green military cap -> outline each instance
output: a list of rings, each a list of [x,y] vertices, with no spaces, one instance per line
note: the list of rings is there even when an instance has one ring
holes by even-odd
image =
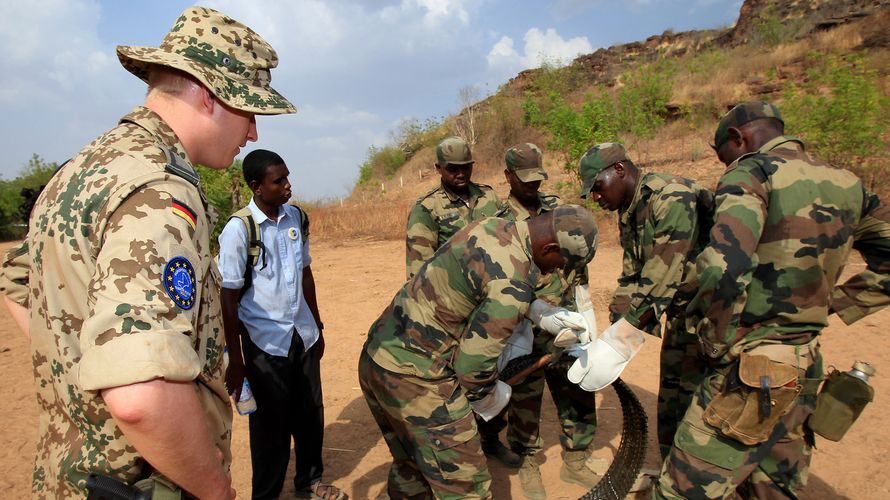
[[[548,179],[548,175],[542,165],[542,154],[539,148],[535,145],[531,143],[524,143],[512,147],[508,149],[505,155],[505,159],[508,170],[514,172],[521,182],[526,182],[540,181]]]
[[[596,252],[598,229],[592,214],[582,206],[568,204],[556,207],[553,211],[553,230],[560,248],[560,253],[566,260],[565,271],[581,269],[588,264]]]
[[[761,101],[755,101],[753,102],[746,102],[736,105],[721,118],[716,131],[714,141],[714,146],[715,150],[720,148],[729,138],[728,131],[731,127],[737,128],[745,124],[758,119],[767,118],[773,118],[779,120],[784,126],[784,122],[777,107],[769,103]]]
[[[438,144],[436,151],[437,162],[440,166],[444,166],[450,163],[459,165],[466,164],[470,164],[474,163],[468,143],[460,137],[453,136],[445,139]]]
[[[255,114],[276,114],[295,113],[296,109],[289,101],[271,87],[271,69],[278,65],[278,54],[262,37],[246,26],[215,10],[197,6],[187,8],[179,17],[158,47],[118,46],[117,53],[121,64],[129,71],[147,83],[151,65],[160,65],[180,70],[196,78],[224,103],[232,108]]]
[[[620,161],[625,161],[629,160],[622,144],[616,142],[614,143],[604,143],[598,144],[589,149],[580,160],[579,171],[582,181],[581,197],[584,198],[588,195],[594,184],[595,179],[601,171]]]

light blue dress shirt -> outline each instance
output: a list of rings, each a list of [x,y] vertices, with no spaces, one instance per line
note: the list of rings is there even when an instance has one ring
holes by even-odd
[[[319,329],[302,293],[302,269],[310,265],[309,242],[302,239],[300,215],[295,207],[283,204],[279,209],[277,220],[268,218],[251,199],[248,206],[260,228],[262,244],[264,248],[253,271],[253,284],[240,300],[238,314],[255,345],[270,355],[287,356],[294,328],[300,336],[307,352],[319,338]],[[248,244],[247,231],[240,219],[232,218],[225,226],[218,239],[220,247],[219,262],[223,288],[238,289],[243,288]],[[263,267],[263,252],[265,256],[265,267]]]

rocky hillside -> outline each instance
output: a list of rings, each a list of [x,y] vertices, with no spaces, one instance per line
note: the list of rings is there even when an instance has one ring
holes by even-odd
[[[743,100],[762,99],[778,103],[793,134],[799,135],[823,158],[856,171],[885,198],[890,197],[890,78],[890,0],[867,1],[855,0],[744,0],[736,24],[728,28],[653,35],[646,40],[604,48],[579,57],[566,67],[530,69],[515,76],[496,93],[435,125],[419,127],[411,136],[411,141],[388,147],[362,167],[362,179],[350,197],[338,206],[318,208],[318,223],[328,225],[334,233],[376,238],[403,237],[406,209],[416,198],[439,183],[434,168],[434,146],[442,136],[456,134],[472,112],[475,123],[475,181],[493,185],[502,198],[509,191],[503,176],[503,152],[514,143],[530,141],[542,147],[550,179],[541,188],[578,203],[575,169],[578,145],[567,146],[552,122],[547,126],[529,117],[537,111],[539,119],[557,104],[571,109],[569,115],[602,106],[621,115],[625,101],[642,97],[624,92],[642,81],[642,92],[662,92],[635,112],[649,113],[657,120],[644,132],[628,127],[611,130],[610,135],[593,134],[590,144],[604,140],[622,140],[639,166],[682,175],[713,186],[723,169],[709,147],[718,117],[730,107]],[[860,127],[850,137],[834,140],[853,126]],[[548,99],[556,90],[558,102]]]

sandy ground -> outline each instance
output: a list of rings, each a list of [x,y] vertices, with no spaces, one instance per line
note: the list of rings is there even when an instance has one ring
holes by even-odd
[[[324,458],[326,465],[325,479],[340,486],[354,499],[374,498],[384,489],[390,456],[362,398],[356,375],[357,359],[369,325],[388,303],[404,279],[403,242],[355,242],[338,246],[319,242],[313,248],[313,270],[318,285],[320,307],[326,326],[327,350],[322,363],[326,421]],[[885,471],[890,459],[890,428],[885,417],[890,411],[890,338],[884,334],[882,325],[890,324],[890,312],[880,312],[848,328],[834,317],[822,336],[826,363],[847,370],[855,359],[867,360],[878,369],[873,382],[876,398],[840,444],[820,439],[814,453],[809,483],[801,497],[815,499],[838,498],[866,499],[890,498],[890,476]],[[0,319],[0,393],[0,490],[5,498],[27,498],[36,439],[37,413],[28,345],[4,310]],[[623,375],[645,406],[650,416],[650,436],[646,467],[658,467],[654,422],[657,389],[659,340],[651,337]],[[585,492],[581,488],[559,481],[561,454],[553,404],[545,394],[542,429],[545,444],[542,471],[549,499],[577,498]],[[590,268],[592,293],[599,318],[605,318],[605,306],[620,270],[620,251],[613,242],[605,241]],[[608,390],[598,399],[600,428],[595,441],[595,455],[611,457],[620,440],[620,409],[614,395]],[[233,480],[241,499],[250,497],[250,467],[246,418],[235,415]],[[491,462],[494,498],[523,498],[516,473]],[[847,267],[851,270],[861,269],[862,263],[854,262]],[[10,244],[0,244],[1,251]]]

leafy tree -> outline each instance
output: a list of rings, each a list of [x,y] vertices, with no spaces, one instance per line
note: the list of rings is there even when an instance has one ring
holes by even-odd
[[[16,178],[10,181],[0,180],[0,238],[10,239],[23,237],[27,231],[28,217],[31,206],[36,197],[58,168],[55,162],[47,163],[39,155],[35,154],[21,170]]]
[[[209,204],[216,210],[218,218],[211,234],[211,247],[214,254],[218,252],[218,236],[231,215],[237,210],[246,205],[252,195],[248,186],[244,183],[241,160],[236,160],[231,166],[225,169],[214,169],[198,165],[196,169],[201,178],[201,184]]]

